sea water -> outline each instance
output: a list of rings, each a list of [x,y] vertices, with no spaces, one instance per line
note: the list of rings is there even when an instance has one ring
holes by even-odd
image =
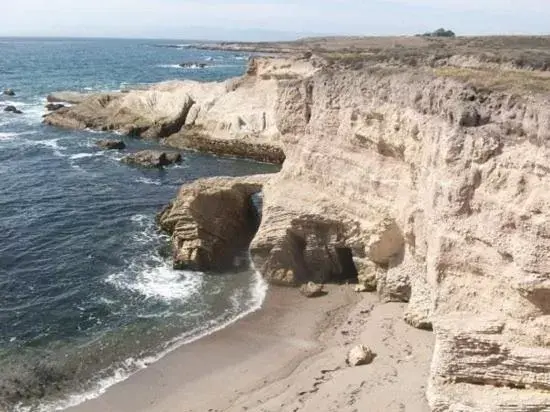
[[[175,196],[180,185],[200,177],[222,175],[242,175],[275,171],[273,166],[247,161],[184,152],[184,163],[161,170],[146,170],[119,163],[124,152],[100,150],[95,144],[98,139],[116,137],[108,133],[62,130],[41,124],[46,94],[61,90],[110,91],[172,79],[191,79],[201,81],[219,81],[244,73],[247,56],[243,54],[189,49],[180,42],[152,40],[62,39],[0,39],[0,89],[13,88],[17,96],[0,96],[0,409],[36,411],[58,410],[102,393],[106,387],[124,379],[174,348],[219,329],[259,307],[265,293],[263,282],[253,270],[219,274],[172,270],[169,238],[158,231],[154,215]],[[124,138],[129,151],[157,147],[156,143]],[[177,65],[183,62],[206,62],[205,68],[182,68]],[[5,105],[13,105],[24,112],[20,115],[2,112]]]

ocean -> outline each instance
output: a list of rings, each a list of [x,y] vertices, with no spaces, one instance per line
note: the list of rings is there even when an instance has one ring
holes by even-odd
[[[47,93],[63,90],[108,91],[173,79],[219,81],[243,74],[248,56],[244,54],[188,49],[179,41],[88,39],[20,39],[0,38],[0,89],[13,88],[16,96],[0,96],[0,411],[45,411],[60,410],[100,394],[108,387],[149,364],[176,347],[210,333],[259,308],[265,295],[265,284],[253,269],[223,274],[172,271],[169,238],[156,229],[155,214],[175,196],[181,184],[201,177],[223,175],[235,176],[277,171],[275,166],[184,151],[184,163],[161,170],[140,169],[119,163],[123,152],[101,150],[94,145],[97,140],[115,136],[108,133],[61,130],[41,124]],[[153,142],[123,138],[129,151],[159,147]],[[177,65],[184,62],[206,62],[206,68],[182,68]],[[23,114],[4,113],[5,105],[15,105]]]

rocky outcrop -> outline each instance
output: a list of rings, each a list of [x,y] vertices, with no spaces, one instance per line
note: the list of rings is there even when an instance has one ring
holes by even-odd
[[[178,91],[168,92],[161,90],[148,90],[123,93],[95,95],[86,99],[79,104],[58,110],[45,116],[44,120],[46,124],[67,128],[82,129],[90,128],[106,131],[119,131],[127,135],[150,138],[156,138],[168,136],[178,131],[185,121],[188,112],[194,102],[185,91]]]
[[[432,370],[432,377],[428,391],[428,397],[434,411],[458,410],[463,411],[545,411],[550,407],[550,351],[543,342],[549,339],[548,328],[541,330],[542,347],[530,347],[509,338],[518,332],[517,325],[509,324],[502,318],[486,316],[473,316],[469,313],[454,313],[437,319],[436,328],[437,342]],[[507,326],[517,330],[506,331]],[[456,409],[455,405],[462,405],[460,409]]]
[[[162,229],[171,235],[173,246],[174,268],[181,269],[226,271],[239,266],[246,262],[246,251],[259,223],[258,211],[255,207],[252,198],[253,194],[260,192],[268,177],[259,175],[245,178],[221,178],[201,179],[182,187],[176,199],[159,214],[157,220]]]
[[[61,91],[59,92],[51,93],[46,98],[49,103],[62,103],[77,104],[81,103],[87,99],[91,98],[93,96],[97,96],[97,94],[89,93],[85,93],[70,91]]]
[[[520,97],[502,92],[483,91],[447,78],[438,78],[428,71],[406,72],[382,68],[362,71],[319,71],[298,80],[280,82],[277,106],[278,128],[282,131],[286,160],[281,172],[264,187],[263,221],[251,245],[254,262],[268,280],[280,284],[338,281],[351,275],[377,289],[382,299],[410,302],[403,318],[416,327],[434,330],[437,339],[429,396],[433,410],[512,411],[550,409],[550,397],[547,389],[550,321],[549,315],[550,244],[547,223],[550,219],[549,175],[550,107],[544,97]],[[501,326],[498,333],[470,332],[466,325],[481,318],[496,318]],[[448,320],[456,312],[461,312],[464,323]]]
[[[97,141],[96,144],[99,147],[103,149],[112,150],[122,150],[126,148],[126,144],[121,140],[100,139],[102,140]]]
[[[22,114],[23,112],[12,105],[9,105],[4,108],[4,112],[12,113],[17,114]]]
[[[182,158],[181,154],[176,152],[167,152],[152,150],[144,150],[128,155],[121,159],[121,162],[133,165],[150,168],[161,168],[172,164],[181,162]]]
[[[175,134],[163,140],[164,144],[170,146],[188,150],[195,150],[204,153],[210,153],[224,156],[239,157],[246,158],[263,162],[277,164],[281,164],[285,161],[285,156],[282,148],[277,145],[262,143],[254,143],[236,139],[212,139],[205,135],[201,135],[199,131],[195,134],[188,131]]]
[[[55,111],[65,107],[65,105],[60,103],[50,103],[45,106],[45,108],[49,111]]]
[[[272,95],[273,119],[271,141],[281,142],[286,158],[282,170],[263,185],[264,204],[262,222],[249,248],[256,267],[272,283],[288,285],[334,282],[355,278],[366,288],[376,289],[383,300],[409,302],[403,318],[415,327],[434,330],[436,343],[428,394],[433,411],[539,411],[550,409],[549,385],[550,329],[550,229],[547,223],[550,219],[550,108],[546,97],[533,94],[528,96],[476,88],[447,77],[437,77],[432,70],[399,71],[380,66],[364,70],[291,70],[292,75],[277,76],[266,67],[274,61],[253,61],[244,83],[272,82],[276,85]]]
[[[254,59],[245,77],[223,83],[170,82],[127,94],[89,98],[73,108],[64,108],[45,118],[48,123],[119,130],[134,135],[162,137],[172,146],[228,151],[240,145],[279,147],[286,157],[281,172],[270,178],[200,180],[182,188],[176,200],[159,216],[160,225],[173,236],[175,267],[220,270],[230,268],[248,243],[255,266],[270,283],[288,285],[356,280],[366,289],[377,289],[382,300],[409,302],[403,318],[414,327],[435,330],[436,344],[428,393],[431,406],[436,411],[541,411],[549,409],[550,300],[550,109],[547,97],[533,92],[525,94],[478,88],[429,68],[406,69],[375,65],[360,70],[313,67],[309,59]],[[257,232],[250,197],[261,189],[263,194],[262,222]],[[512,77],[530,83],[532,73],[514,72]]]
[[[285,60],[270,59],[253,61],[247,75],[221,83],[202,83],[190,81],[175,81],[162,83],[145,90],[131,90],[126,93],[91,94],[83,98],[81,94],[58,93],[48,97],[49,101],[67,101],[78,102],[74,106],[58,110],[44,117],[45,124],[68,128],[83,129],[112,130],[135,137],[156,138],[165,138],[164,143],[180,149],[190,149],[277,163],[282,163],[284,156],[280,140],[281,134],[288,132],[295,126],[290,122],[281,131],[278,126],[277,106],[281,79],[295,79],[315,69],[306,61],[297,60],[293,65],[287,65]]]

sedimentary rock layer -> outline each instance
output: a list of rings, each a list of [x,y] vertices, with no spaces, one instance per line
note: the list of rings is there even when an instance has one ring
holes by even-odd
[[[429,395],[434,410],[496,411],[543,410],[550,408],[548,378],[550,371],[548,284],[550,278],[549,175],[550,106],[544,99],[481,90],[422,70],[401,72],[381,67],[363,71],[314,70],[297,78],[278,79],[274,116],[286,157],[282,171],[263,186],[264,204],[262,224],[251,245],[252,258],[265,277],[273,283],[294,285],[310,281],[321,282],[356,277],[370,287],[376,284],[382,299],[410,301],[404,318],[415,327],[434,328],[437,338]],[[495,319],[500,327],[490,333],[469,330],[468,324],[481,317]],[[451,321],[456,311],[462,313],[463,322]]]
[[[222,271],[239,265],[247,260],[239,258],[244,254],[259,224],[259,213],[251,197],[260,191],[268,176],[259,175],[246,178],[220,178],[200,179],[189,185],[183,186],[175,200],[171,203],[158,215],[157,220],[162,229],[169,233],[172,237],[174,256],[174,268],[179,269],[208,270]]]
[[[113,130],[130,136],[148,138],[166,138],[163,143],[181,149],[199,150],[224,155],[247,157],[257,160],[282,164],[284,157],[280,140],[281,133],[277,127],[276,109],[280,79],[299,78],[314,69],[306,60],[289,65],[283,60],[271,59],[253,61],[246,76],[221,83],[202,83],[190,81],[176,81],[161,83],[144,90],[132,90],[125,93],[110,93],[86,95],[68,92],[59,93],[49,96],[50,101],[65,100],[75,102],[74,106],[62,108],[45,116],[44,123],[55,126],[78,129]]]
[[[281,173],[252,184],[236,184],[234,180],[203,180],[183,188],[174,203],[161,214],[160,224],[173,235],[176,266],[225,269],[235,256],[235,244],[242,248],[253,238],[250,249],[256,266],[271,283],[295,285],[311,281],[319,283],[356,278],[368,289],[376,288],[382,299],[409,301],[404,320],[417,327],[434,329],[437,339],[428,394],[434,411],[550,411],[550,285],[550,104],[547,97],[531,93],[515,94],[473,87],[429,68],[403,70],[389,67],[369,67],[358,70],[315,67],[303,59],[261,59],[253,61],[246,77],[222,84],[202,85],[191,92],[189,84],[160,85],[146,92],[131,92],[132,98],[159,93],[166,87],[182,90],[178,114],[189,100],[183,130],[199,130],[211,139],[230,139],[281,147],[286,158]],[[263,218],[256,236],[246,213],[251,194],[262,189],[264,201]],[[514,71],[514,78],[525,75]]]

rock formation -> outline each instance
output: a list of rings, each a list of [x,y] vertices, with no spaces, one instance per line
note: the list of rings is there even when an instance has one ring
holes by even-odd
[[[173,236],[175,266],[218,270],[229,268],[237,253],[252,239],[250,250],[255,266],[272,283],[290,285],[356,280],[367,289],[377,289],[382,299],[409,302],[403,318],[414,327],[433,329],[437,339],[427,396],[434,411],[550,411],[550,167],[550,108],[547,97],[535,91],[519,94],[505,88],[475,87],[464,81],[464,71],[473,79],[479,72],[461,67],[459,78],[431,68],[400,69],[375,65],[360,70],[314,66],[308,59],[254,59],[245,77],[221,84],[169,83],[122,96],[91,98],[73,108],[58,111],[47,118],[48,123],[117,129],[140,135],[165,136],[168,144],[192,147],[192,140],[237,141],[281,148],[286,159],[281,172],[271,177],[240,179],[206,179],[183,187],[175,201],[159,216],[160,225]],[[250,195],[262,190],[264,202],[262,222],[255,236]],[[526,76],[526,85],[533,81],[533,73],[514,72],[509,76]],[[90,119],[89,110],[99,113]]]
[[[174,267],[180,269],[209,270],[225,270],[239,265],[239,258],[246,250],[259,224],[258,212],[252,200],[252,195],[261,191],[262,185],[269,177],[260,175],[246,178],[221,178],[201,179],[191,184],[183,186],[176,199],[159,214],[157,219],[162,229],[171,234],[174,254]]]
[[[121,140],[100,139],[102,140],[97,141],[96,144],[98,147],[109,150],[122,150],[126,148],[126,144]]]
[[[182,160],[181,154],[176,152],[167,152],[152,150],[145,150],[130,154],[121,159],[121,162],[129,164],[150,168],[161,168],[172,164],[181,162]]]
[[[75,102],[74,106],[58,110],[43,118],[46,124],[62,127],[80,129],[114,130],[130,136],[149,138],[165,138],[162,143],[181,149],[192,149],[226,155],[247,157],[262,161],[281,163],[284,159],[280,138],[281,134],[277,126],[276,109],[280,79],[293,79],[312,70],[311,65],[304,61],[288,66],[285,60],[254,61],[249,71],[250,75],[220,83],[202,83],[191,81],[175,81],[162,83],[145,90],[132,90],[127,93],[110,93],[86,95],[66,92],[49,95],[47,100],[53,102],[62,101]]]
[[[60,103],[49,103],[44,107],[49,111],[55,111],[65,107],[65,105]]]
[[[9,105],[4,108],[4,112],[7,112],[17,114],[22,114],[23,112],[12,105]]]
[[[50,103],[61,103],[78,104],[91,97],[95,95],[91,93],[85,93],[70,91],[61,91],[59,92],[52,93],[47,96],[47,101]]]

